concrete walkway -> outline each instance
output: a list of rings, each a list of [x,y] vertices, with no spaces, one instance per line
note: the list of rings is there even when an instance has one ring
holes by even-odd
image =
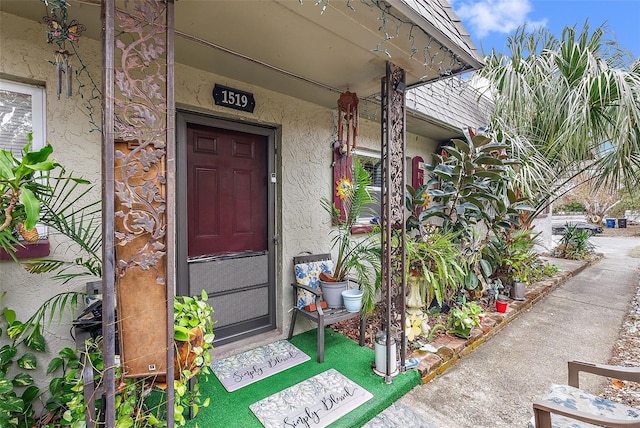
[[[605,253],[605,258],[597,264],[586,269],[561,286],[527,312],[522,314],[492,338],[439,377],[428,383],[419,386],[403,397],[389,413],[383,412],[379,417],[391,421],[395,419],[390,412],[409,409],[417,414],[413,424],[388,425],[383,426],[422,427],[437,428],[525,427],[532,416],[531,403],[544,395],[552,383],[567,383],[567,361],[574,359],[597,362],[607,362],[629,304],[638,286],[640,259],[627,257],[629,250],[640,245],[640,238],[610,238],[598,237],[593,239],[598,251]],[[603,387],[602,378],[581,376],[581,387],[598,393]]]

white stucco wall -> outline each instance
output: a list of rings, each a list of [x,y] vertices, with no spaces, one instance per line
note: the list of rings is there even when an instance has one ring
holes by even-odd
[[[277,322],[282,331],[287,331],[290,316],[292,269],[291,258],[302,251],[323,252],[330,250],[330,221],[319,202],[322,197],[330,197],[333,188],[332,157],[331,145],[336,131],[335,111],[242,82],[237,81],[178,64],[175,71],[176,102],[182,108],[216,117],[272,126],[279,129],[276,163],[278,167],[277,218],[277,232],[282,240],[278,249]],[[47,61],[53,58],[54,46],[46,43],[44,25],[0,12],[0,72],[3,78],[37,81],[46,88],[47,104],[47,140],[53,144],[55,158],[71,170],[97,184],[95,198],[100,198],[101,136],[97,131],[92,132],[83,99],[76,95],[68,100],[64,95],[58,101],[55,93],[56,75],[54,66]],[[63,286],[43,275],[32,275],[13,262],[0,260],[0,290],[9,292],[1,305],[15,308],[20,319],[25,319],[49,297],[68,289],[84,291],[84,281],[76,281]],[[214,105],[211,93],[214,83],[226,85],[254,93],[257,103],[254,114],[239,112]],[[98,85],[101,77],[100,65],[101,57],[99,42],[83,38],[80,42],[80,55]],[[379,122],[361,119],[358,140],[360,147],[379,149]],[[425,155],[435,149],[437,143],[426,138],[409,134],[407,138],[407,156]],[[69,325],[60,328],[52,327],[52,335],[48,337],[48,346],[53,350],[58,350],[69,341]],[[53,257],[73,257],[56,250],[60,237],[51,235]],[[96,117],[99,121],[99,103],[95,103]]]

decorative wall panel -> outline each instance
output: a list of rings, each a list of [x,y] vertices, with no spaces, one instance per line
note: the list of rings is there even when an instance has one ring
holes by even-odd
[[[173,284],[167,277],[167,156],[168,136],[174,132],[169,126],[173,112],[169,109],[168,96],[172,91],[166,84],[172,84],[167,46],[170,35],[167,2],[154,0],[136,0],[123,3],[115,12],[114,80],[114,111],[115,127],[114,164],[114,222],[115,284],[118,307],[118,327],[124,376],[131,377],[166,374],[168,345],[171,334],[168,323],[169,310],[172,306]]]

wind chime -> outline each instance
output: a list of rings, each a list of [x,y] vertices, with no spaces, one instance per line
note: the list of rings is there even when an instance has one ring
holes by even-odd
[[[356,147],[358,128],[358,99],[357,94],[347,91],[340,95],[338,102],[338,139],[334,146],[333,170],[335,186],[334,197],[334,203],[341,213],[341,218],[345,219],[344,202],[352,188],[352,169],[353,167],[351,153]]]
[[[59,100],[62,92],[63,80],[66,82],[66,93],[67,97],[72,97],[72,66],[70,58],[73,54],[67,48],[67,41],[71,46],[71,48],[75,51],[74,45],[79,39],[86,27],[74,19],[69,21],[67,9],[67,0],[42,0],[50,9],[50,14],[42,18],[47,24],[47,42],[50,44],[55,43],[58,48],[55,52],[55,60],[50,62],[56,66],[57,74],[57,96]]]
[[[340,145],[340,150],[342,154],[346,154],[347,158],[351,156],[351,151],[356,148],[357,144],[356,144],[358,128],[358,103],[359,101],[356,93],[346,91],[340,95],[337,103],[338,105],[338,141]]]

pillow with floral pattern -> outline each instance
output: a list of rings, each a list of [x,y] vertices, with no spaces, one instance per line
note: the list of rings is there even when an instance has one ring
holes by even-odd
[[[296,264],[294,268],[295,275],[297,284],[305,285],[317,289],[320,285],[319,275],[322,272],[332,275],[333,273],[334,265],[332,260],[321,260],[323,261],[318,261]],[[307,305],[315,303],[315,296],[311,293],[302,289],[298,289],[297,302],[297,306],[300,310]]]

